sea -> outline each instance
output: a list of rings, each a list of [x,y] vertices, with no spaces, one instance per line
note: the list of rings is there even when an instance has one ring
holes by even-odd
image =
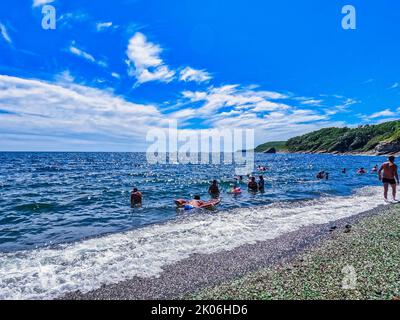
[[[308,225],[325,223],[357,214],[383,204],[378,176],[371,169],[385,161],[385,157],[339,155],[255,154],[255,167],[266,166],[267,172],[252,172],[257,177],[263,174],[265,181],[265,192],[247,193],[245,176],[241,195],[233,195],[229,193],[235,177],[235,166],[223,164],[148,164],[145,153],[67,153],[1,152],[0,157],[0,299],[48,299],[61,297],[68,292],[78,290],[86,292],[107,284],[115,283],[135,277],[157,277],[165,266],[186,258],[192,254],[208,254],[275,238]],[[204,200],[209,200],[208,187],[213,179],[218,180],[221,191],[221,204],[213,210],[200,210],[186,211],[176,208],[174,199],[189,199],[198,194]],[[130,208],[130,191],[136,186],[143,194],[143,205],[139,208]],[[321,169],[329,173],[329,180],[317,180],[316,175]],[[366,168],[367,174],[358,176],[357,169]]]

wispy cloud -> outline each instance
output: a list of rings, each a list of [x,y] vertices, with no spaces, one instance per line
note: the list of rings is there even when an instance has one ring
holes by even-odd
[[[369,119],[373,119],[385,117],[392,117],[396,115],[396,113],[395,113],[389,109],[388,109],[378,112],[372,114],[367,117]]]
[[[321,106],[324,101],[323,100],[311,99],[307,99],[309,100],[305,100],[301,102],[302,105],[317,106]]]
[[[69,51],[73,54],[77,56],[79,56],[85,59],[94,63],[96,62],[95,58],[91,55],[80,49],[72,45],[69,47]]]
[[[73,83],[75,81],[75,77],[73,76],[69,70],[66,70],[60,73],[55,76],[56,81],[61,82],[66,82]]]
[[[367,84],[372,83],[376,80],[372,78],[369,79],[363,82],[363,84]]]
[[[130,67],[129,74],[136,77],[137,83],[141,84],[152,81],[171,82],[175,76],[175,71],[170,70],[161,58],[162,48],[158,45],[148,41],[142,33],[138,32],[130,39],[127,51],[128,63]]]
[[[73,42],[71,46],[68,48],[69,52],[88,61],[96,64],[102,67],[107,67],[107,63],[103,61],[97,61],[94,57],[94,56],[86,52],[79,48],[75,45],[75,42]]]
[[[117,79],[120,79],[121,78],[120,74],[116,73],[117,72],[113,72],[112,71],[111,76]]]
[[[211,87],[206,91],[184,91],[182,94],[184,98],[188,99],[192,102],[202,102],[202,104],[197,110],[199,116],[206,116],[215,113],[224,108],[232,108],[237,110],[242,109],[251,109],[255,112],[259,112],[275,110],[281,108],[288,108],[284,104],[272,102],[268,100],[284,99],[288,96],[277,92],[273,92],[244,88],[238,85],[226,85],[219,87]]]
[[[55,1],[56,0],[33,0],[33,7],[36,7],[51,3]]]
[[[11,44],[12,44],[12,41],[10,37],[4,24],[0,23],[0,33],[3,39],[7,42]]]
[[[206,82],[212,79],[212,77],[209,73],[204,70],[197,70],[190,67],[187,67],[180,71],[180,80],[186,82],[192,81],[197,83]]]
[[[145,139],[147,130],[156,127],[167,126],[166,121],[155,105],[134,103],[115,95],[109,90],[103,90],[71,83],[50,83],[42,81],[0,75],[0,108],[8,113],[1,115],[0,133],[3,138],[6,134],[21,135],[35,135],[39,141],[42,137],[50,137],[57,138],[61,141],[72,138],[79,142],[94,141],[99,145],[103,142],[114,144],[123,144],[127,146],[140,145]]]
[[[373,122],[378,123],[386,121],[390,121],[400,114],[400,108],[399,108],[395,111],[390,110],[392,109],[387,109],[367,115],[365,114],[358,114],[357,116],[363,120],[365,122]]]
[[[115,94],[109,89],[103,90],[73,83],[74,79],[67,70],[58,76],[55,83],[0,75],[0,109],[4,110],[0,132],[3,137],[9,136],[10,143],[19,139],[26,142],[27,137],[35,135],[38,141],[45,141],[45,145],[58,141],[76,145],[97,145],[100,151],[103,145],[123,146],[123,150],[145,150],[145,135],[150,129],[167,127],[171,119],[178,120],[180,130],[198,131],[189,124],[190,118],[203,123],[202,127],[210,129],[255,128],[257,141],[280,138],[285,139],[294,135],[301,134],[323,127],[345,125],[340,122],[332,121],[328,114],[315,110],[299,109],[294,98],[278,92],[268,91],[237,85],[228,85],[217,87],[210,87],[203,91],[185,91],[175,103],[181,103],[180,108],[172,112],[163,111],[163,107],[151,103],[145,104],[132,102]],[[183,106],[186,100],[188,107]]]
[[[86,12],[80,11],[73,11],[75,12],[70,12],[64,13],[60,15],[57,21],[57,28],[70,29],[77,26],[78,25],[87,25],[87,22],[91,20],[91,18]]]
[[[162,47],[158,44],[153,43],[147,40],[146,36],[140,32],[136,32],[129,42],[127,52],[126,51],[128,58],[127,63],[129,67],[128,73],[136,78],[138,84],[140,84],[152,81],[158,81],[166,83],[169,83],[174,80],[185,82],[194,82],[199,83],[209,82],[212,78],[211,74],[205,70],[196,69],[189,66],[182,68],[173,69],[168,66],[161,57],[163,51]]]
[[[391,89],[395,89],[400,87],[400,83],[397,82],[395,83],[390,87],[388,88]]]
[[[328,109],[329,105],[325,102],[326,108],[307,109],[318,102],[314,101],[304,104],[300,102],[315,100],[314,98],[297,97],[292,94],[287,94],[279,92],[262,90],[257,86],[226,85],[218,87],[211,86],[207,89],[200,91],[182,91],[183,98],[189,101],[189,107],[184,110],[180,104],[180,110],[172,114],[176,117],[180,117],[185,120],[192,119],[212,128],[252,128],[256,130],[256,141],[261,142],[276,139],[282,140],[300,134],[326,127],[347,125],[343,122],[332,120],[332,116],[340,112],[347,112],[347,108],[358,101],[341,97],[339,103]],[[338,97],[327,97],[337,103]]]
[[[351,111],[350,107],[356,104],[360,103],[360,101],[354,99],[348,98],[347,99],[342,96],[334,95],[333,97],[337,99],[342,100],[338,104],[334,104],[333,106],[328,108],[324,108],[325,113],[332,116],[337,114],[340,113],[347,113]]]
[[[98,31],[103,31],[108,29],[112,27],[113,25],[113,23],[111,22],[98,22],[96,25],[97,32]]]

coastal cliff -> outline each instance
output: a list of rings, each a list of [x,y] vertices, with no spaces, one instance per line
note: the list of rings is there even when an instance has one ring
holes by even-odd
[[[265,152],[273,146],[277,152],[294,153],[321,153],[344,154],[358,154],[381,155],[388,155],[400,153],[400,120],[383,123],[376,125],[365,125],[354,128],[326,128],[300,136],[292,138],[285,142],[271,142],[259,146],[254,150],[257,152]]]

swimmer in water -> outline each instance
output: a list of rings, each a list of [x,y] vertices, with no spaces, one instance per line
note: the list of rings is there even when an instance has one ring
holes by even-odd
[[[366,172],[364,168],[363,167],[361,168],[356,172],[359,174],[366,174]]]
[[[265,181],[263,176],[260,176],[259,178],[258,187],[260,191],[264,191],[265,189]]]
[[[248,188],[250,191],[257,192],[258,190],[258,185],[256,181],[256,178],[251,176],[250,181],[248,184]]]
[[[131,207],[140,206],[142,205],[142,193],[138,191],[137,187],[136,189],[135,187],[131,193],[131,199],[130,197],[131,203]]]
[[[214,180],[210,186],[208,191],[210,195],[214,197],[218,197],[220,193],[220,190],[219,189],[217,180]]]
[[[325,171],[320,171],[316,176],[316,178],[321,180],[325,178]]]

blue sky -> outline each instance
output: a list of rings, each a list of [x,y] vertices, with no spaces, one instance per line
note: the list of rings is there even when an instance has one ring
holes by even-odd
[[[256,143],[284,139],[327,126],[352,126],[364,123],[376,123],[397,118],[400,113],[400,40],[400,3],[394,0],[332,1],[302,0],[259,1],[217,0],[147,0],[83,1],[49,0],[6,0],[0,2],[0,150],[144,151],[146,147],[145,140],[147,130],[167,127],[170,119],[177,120],[180,129],[190,132],[210,128],[256,128]],[[55,30],[44,30],[41,25],[42,7],[46,2],[56,7],[57,25]],[[344,30],[341,25],[343,5],[352,4],[357,10],[357,30]]]

